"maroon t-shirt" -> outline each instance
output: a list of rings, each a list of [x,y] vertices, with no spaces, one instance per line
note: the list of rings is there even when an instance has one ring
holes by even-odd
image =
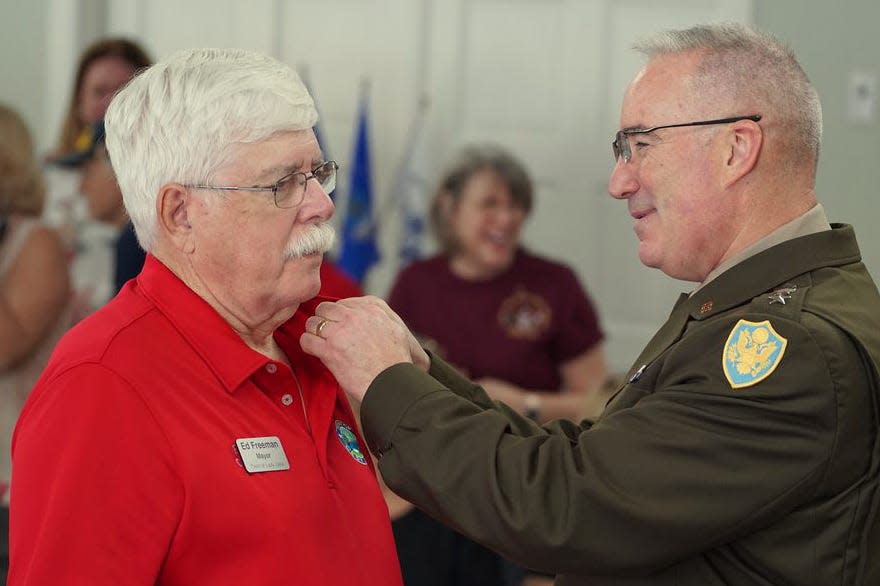
[[[437,256],[411,264],[399,274],[389,297],[389,304],[426,345],[473,378],[488,376],[502,379],[525,388],[558,390],[562,383],[559,368],[560,364],[588,350],[604,338],[593,305],[573,271],[566,266],[519,250],[510,270],[488,281],[470,281],[459,278],[450,271],[447,256]]]

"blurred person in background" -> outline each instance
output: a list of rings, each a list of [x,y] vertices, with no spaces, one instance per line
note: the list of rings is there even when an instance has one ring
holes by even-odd
[[[39,221],[44,195],[44,187],[30,134],[20,116],[8,107],[0,105],[0,584],[5,584],[8,561],[8,507],[10,500],[10,442],[14,425],[20,410],[66,323],[64,315],[69,294],[69,283],[65,254],[58,235]]]
[[[607,375],[602,343],[603,336],[593,304],[572,269],[563,264],[533,254],[521,245],[522,229],[533,207],[533,184],[524,166],[510,153],[494,144],[464,147],[443,178],[432,203],[430,221],[442,253],[434,257],[412,263],[399,274],[389,296],[389,304],[425,344],[479,382],[490,396],[537,421],[544,422],[557,418],[582,419]],[[505,564],[508,584],[522,584],[523,573]],[[530,584],[550,583],[534,576]],[[600,404],[589,414],[596,415]]]
[[[139,273],[144,263],[145,253],[138,243],[124,206],[122,195],[106,149],[104,124],[103,120],[96,123],[89,133],[90,141],[83,149],[56,161],[59,166],[80,170],[80,191],[85,198],[90,219],[102,224],[109,231],[105,245],[91,249],[87,263],[77,257],[74,267],[79,270],[77,276],[84,280],[77,291],[72,304],[73,322],[78,321],[99,308],[117,292],[125,282]]]
[[[521,243],[522,230],[533,206],[533,185],[524,166],[507,151],[494,145],[478,145],[464,148],[441,181],[431,206],[431,224],[441,250],[439,255],[410,264],[399,274],[389,294],[389,304],[414,332],[446,359],[480,382],[492,397],[542,422],[557,418],[579,418],[590,393],[601,386],[607,374],[602,344],[603,336],[595,308],[571,267],[530,253]]]
[[[79,60],[68,107],[57,145],[50,159],[61,158],[77,152],[88,150],[91,144],[94,126],[97,122],[102,121],[113,95],[140,70],[151,65],[151,60],[145,50],[132,40],[121,38],[110,38],[97,41],[85,50]]]
[[[116,291],[114,280],[126,280],[139,269],[144,252],[137,246],[130,227],[123,224],[122,237],[118,223],[93,217],[89,211],[89,203],[81,192],[81,167],[85,157],[91,155],[97,142],[103,139],[103,118],[113,95],[139,71],[152,63],[145,50],[134,41],[122,37],[97,40],[82,53],[76,69],[68,107],[60,132],[58,143],[48,159],[44,174],[48,185],[43,217],[48,224],[57,228],[68,250],[74,299],[70,323],[75,323],[108,301]],[[114,259],[123,259],[121,270],[114,267]]]

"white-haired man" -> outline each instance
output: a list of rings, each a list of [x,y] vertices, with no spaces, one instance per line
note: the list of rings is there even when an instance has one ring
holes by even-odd
[[[329,193],[335,185],[337,163],[324,160],[313,133],[317,113],[303,84],[289,68],[266,56],[238,50],[185,50],[143,72],[115,97],[106,115],[107,147],[139,240],[149,254],[143,271],[111,303],[71,331],[61,343],[26,406],[14,436],[11,585],[296,584],[401,584],[387,510],[344,393],[319,361],[303,353],[298,342],[311,308],[302,305],[320,291],[319,266],[333,239]]]
[[[863,265],[852,227],[829,224],[813,190],[821,129],[820,101],[793,54],[772,38],[744,27],[716,25],[672,32],[642,46],[650,59],[627,89],[613,146],[616,163],[608,185],[611,195],[628,203],[644,264],[700,286],[680,299],[669,319],[637,359],[622,386],[597,422],[556,422],[542,427],[490,400],[482,390],[421,349],[386,306],[372,297],[320,304],[302,336],[303,349],[325,360],[346,390],[362,401],[361,420],[386,483],[408,500],[522,564],[559,574],[557,584],[683,586],[864,586],[880,584],[880,369],[880,295]]]

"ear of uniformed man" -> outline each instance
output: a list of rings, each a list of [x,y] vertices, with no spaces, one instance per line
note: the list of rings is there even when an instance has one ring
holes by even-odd
[[[361,402],[369,386],[380,373],[391,366],[404,362],[412,363],[427,372],[430,362],[429,357],[403,322],[388,306],[383,300],[372,296],[366,296],[318,304],[314,315],[306,321],[306,330],[299,340],[304,351],[319,358],[334,375],[342,388],[354,399]]]

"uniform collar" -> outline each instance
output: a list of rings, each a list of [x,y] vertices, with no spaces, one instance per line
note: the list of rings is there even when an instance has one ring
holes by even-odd
[[[818,203],[809,210],[800,216],[778,228],[732,257],[719,264],[716,268],[711,271],[700,285],[697,290],[703,287],[730,268],[759,253],[785,241],[799,237],[804,236],[831,229],[822,205]]]
[[[272,362],[268,357],[250,348],[219,313],[191,289],[166,266],[152,255],[147,255],[143,270],[137,278],[139,290],[163,314],[214,373],[229,393],[234,392],[257,370]],[[305,321],[313,312],[315,306],[324,298],[316,298],[300,305],[295,314],[276,331],[276,339],[291,361],[305,357],[299,346],[299,337],[305,329]]]
[[[802,274],[822,267],[839,266],[858,262],[861,258],[854,231],[850,225],[832,224],[831,229],[787,240],[751,256],[728,269],[693,294],[687,302],[689,312],[694,319],[704,319],[771,290]]]

